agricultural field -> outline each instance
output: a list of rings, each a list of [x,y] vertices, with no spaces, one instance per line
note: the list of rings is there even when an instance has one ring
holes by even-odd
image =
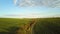
[[[23,19],[11,18],[0,18],[0,34],[6,34],[4,33],[9,34],[7,33],[15,34],[16,33],[16,29],[17,31],[20,27],[20,26],[24,27],[22,26],[30,22],[31,21],[33,20],[29,19]]]
[[[36,34],[60,34],[60,18],[40,18],[36,23],[33,28],[33,32],[31,33]]]
[[[27,18],[22,19],[14,18],[0,18],[0,34],[60,34],[60,18],[37,18],[33,19]]]

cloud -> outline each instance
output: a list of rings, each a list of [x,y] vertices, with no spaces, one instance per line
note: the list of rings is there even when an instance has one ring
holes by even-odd
[[[0,16],[1,17],[13,18],[40,18],[51,17],[60,17],[60,14],[52,14],[54,15],[50,14],[44,14],[36,13],[33,13],[29,14],[10,14],[6,15],[8,14]]]
[[[16,5],[17,1],[18,0],[13,0],[15,5]]]
[[[18,5],[19,6],[40,6],[51,7],[60,7],[60,0],[14,0],[14,4]]]
[[[11,14],[0,16],[3,17],[13,18],[17,17],[15,18],[38,18],[42,16],[39,14],[34,14],[36,13],[32,14]]]

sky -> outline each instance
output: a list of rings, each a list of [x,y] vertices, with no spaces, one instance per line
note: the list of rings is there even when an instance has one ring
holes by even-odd
[[[47,17],[60,17],[60,8],[54,8],[42,6],[30,7],[20,7],[14,4],[13,0],[0,0],[0,17],[15,18],[34,18]]]

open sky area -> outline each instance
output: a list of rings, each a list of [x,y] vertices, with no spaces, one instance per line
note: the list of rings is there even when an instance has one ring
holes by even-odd
[[[60,8],[52,8],[43,6],[31,7],[19,7],[16,5],[14,5],[13,0],[0,0],[0,17],[4,17],[13,18],[29,18],[34,17],[32,18],[45,17],[60,17]]]

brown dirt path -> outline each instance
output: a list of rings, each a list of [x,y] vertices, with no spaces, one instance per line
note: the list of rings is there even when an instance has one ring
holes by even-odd
[[[36,19],[32,19],[32,21],[31,22],[24,25],[22,25],[21,24],[20,29],[17,30],[17,34],[32,34],[32,30],[34,26],[35,25],[37,20]]]

